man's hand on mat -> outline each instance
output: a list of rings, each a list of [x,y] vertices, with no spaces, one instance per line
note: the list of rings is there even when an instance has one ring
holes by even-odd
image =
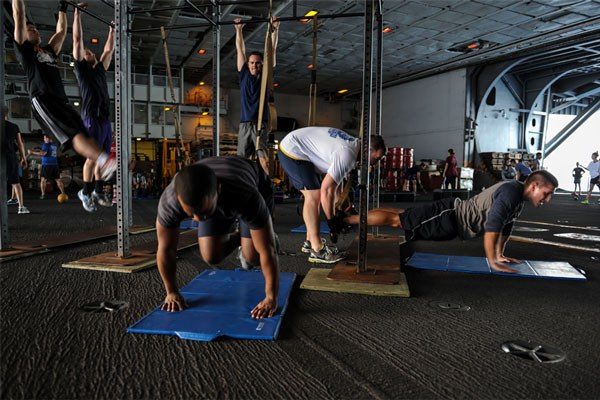
[[[509,257],[503,256],[505,255],[501,255],[497,257],[497,261],[499,262],[508,263],[514,263],[518,264],[522,263],[522,260],[517,259]]]
[[[497,261],[492,261],[488,259],[491,269],[496,271],[508,273],[514,273],[518,272],[517,270],[509,267],[508,266]]]
[[[163,304],[162,309],[169,312],[173,312],[180,311],[184,310],[187,306],[184,299],[178,291],[174,293],[168,293]]]
[[[251,312],[252,318],[259,319],[268,317],[272,317],[275,313],[277,309],[277,300],[274,298],[267,297],[261,301]]]

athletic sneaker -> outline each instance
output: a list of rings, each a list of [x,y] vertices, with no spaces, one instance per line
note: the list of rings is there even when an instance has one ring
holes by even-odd
[[[105,193],[101,193],[99,194],[94,190],[91,195],[92,199],[95,203],[100,205],[104,207],[112,207],[112,202]]]
[[[346,257],[338,252],[337,248],[333,247],[333,248],[326,245],[323,245],[322,249],[317,252],[311,249],[310,255],[307,261],[314,263],[322,263],[331,264],[336,263],[344,259]]]
[[[9,205],[16,205],[18,204],[18,200],[16,199],[9,199],[6,204]]]
[[[91,196],[86,195],[83,193],[83,189],[81,189],[78,193],[78,197],[81,201],[84,209],[89,212],[93,212],[97,210],[96,206]]]
[[[580,203],[583,204],[587,204],[585,205],[589,204],[589,203],[588,199],[586,199]]]
[[[39,199],[44,200],[45,199],[45,195],[42,194],[39,198]]]
[[[312,249],[310,241],[306,240],[305,240],[301,248],[301,252],[309,254],[310,253]],[[321,238],[321,241],[324,246],[326,242],[326,240],[325,238]]]
[[[28,214],[31,212],[24,206],[18,208],[18,214]]]
[[[115,172],[117,167],[117,163],[116,156],[115,154],[111,153],[109,157],[104,164],[100,169],[101,175],[102,180],[107,181],[111,179]]]

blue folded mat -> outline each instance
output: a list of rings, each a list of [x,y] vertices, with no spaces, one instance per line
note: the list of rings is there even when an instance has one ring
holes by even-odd
[[[481,274],[488,274],[536,278],[553,279],[586,280],[584,273],[566,262],[540,261],[528,261],[524,260],[519,264],[507,264],[512,268],[516,269],[518,273],[508,273],[491,270],[485,257],[452,256],[427,253],[421,253],[417,252],[405,263],[410,267],[422,269]]]
[[[161,305],[128,329],[129,333],[174,335],[184,339],[206,341],[210,341],[222,336],[238,339],[273,340],[277,338],[282,319],[285,314],[296,273],[280,272],[280,281],[277,314],[271,318],[253,319],[249,313],[264,297],[264,278],[261,271],[227,270],[210,269],[203,272],[180,290],[189,307],[179,312],[167,312],[160,309]]]
[[[326,222],[321,220],[320,225],[320,233],[323,234],[329,234],[330,232],[329,228]],[[291,232],[294,233],[306,233],[306,227],[304,224],[299,226],[292,229]]]
[[[183,230],[197,229],[198,227],[198,222],[193,220],[194,219],[186,219],[180,223],[180,229]]]

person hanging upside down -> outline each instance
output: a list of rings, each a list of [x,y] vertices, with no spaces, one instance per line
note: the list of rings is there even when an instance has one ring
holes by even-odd
[[[554,191],[558,186],[558,180],[546,170],[539,170],[530,174],[524,183],[515,180],[499,182],[468,200],[462,201],[457,198],[441,199],[430,204],[406,209],[375,209],[368,212],[367,223],[374,226],[387,226],[404,229],[406,241],[421,240],[450,240],[455,238],[468,239],[483,236],[484,251],[490,266],[493,270],[505,272],[517,272],[505,263],[520,263],[521,261],[504,255],[505,246],[512,232],[513,225],[523,209],[525,201],[529,201],[535,208],[550,202]],[[359,215],[345,217],[343,221],[354,226],[359,223]]]

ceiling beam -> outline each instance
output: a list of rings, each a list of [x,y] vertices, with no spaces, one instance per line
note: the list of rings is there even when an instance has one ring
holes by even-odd
[[[559,111],[567,108],[574,105],[580,100],[586,97],[594,95],[600,93],[600,87],[593,89],[586,92],[582,93],[575,97],[566,98],[567,102],[556,107],[552,108],[551,113],[555,113]]]
[[[549,155],[555,150],[569,137],[592,115],[598,110],[600,109],[600,96],[592,103],[581,112],[551,140],[545,146],[545,158]]]

